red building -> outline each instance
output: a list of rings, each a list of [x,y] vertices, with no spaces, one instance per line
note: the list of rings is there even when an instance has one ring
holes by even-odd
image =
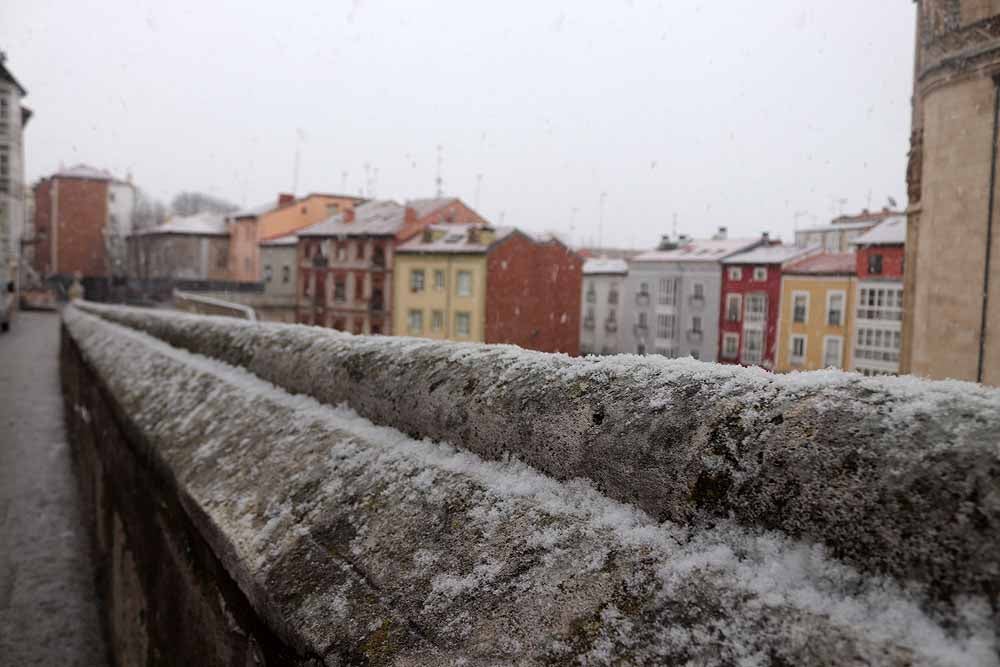
[[[854,319],[853,354],[853,369],[867,376],[899,373],[904,306],[903,301],[903,281],[906,232],[906,216],[900,215],[887,219],[852,242],[856,245],[857,293],[854,302],[857,308]]]
[[[735,363],[773,368],[775,364],[781,289],[781,279],[783,267],[796,260],[819,251],[819,249],[780,245],[767,245],[722,259],[722,277],[719,348],[717,357],[721,363]]]
[[[514,344],[524,348],[548,352],[562,352],[575,356],[579,354],[579,340],[583,259],[555,238],[534,239],[516,230],[491,248],[487,256],[487,272],[485,342]]]
[[[456,198],[411,200],[405,207],[388,200],[370,201],[299,232],[298,256],[299,278],[296,319],[301,323],[318,325],[359,334],[392,334],[393,278],[394,252],[397,245],[413,237],[432,224],[487,224],[484,218]]]

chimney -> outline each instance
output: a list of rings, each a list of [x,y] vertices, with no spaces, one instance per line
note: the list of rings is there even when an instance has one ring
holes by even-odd
[[[343,213],[343,223],[351,223],[355,221],[355,210],[352,208],[347,208]]]
[[[761,236],[761,240],[764,245],[770,245],[770,239],[769,232],[765,231],[763,231]]]
[[[406,206],[404,214],[404,225],[407,226],[413,225],[417,223],[417,215],[415,209],[409,206]]]
[[[434,241],[434,236],[432,228],[428,226],[423,229],[422,234],[422,243],[430,243]]]
[[[720,226],[715,236],[714,235],[714,240],[727,240],[727,233],[728,231],[726,226]]]
[[[471,244],[479,244],[479,229],[474,226],[470,226],[468,230],[468,242]]]
[[[295,201],[295,197],[293,194],[285,193],[279,193],[278,198],[278,206],[281,207],[290,204]]]

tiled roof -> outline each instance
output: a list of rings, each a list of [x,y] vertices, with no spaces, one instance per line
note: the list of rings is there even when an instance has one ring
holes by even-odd
[[[906,240],[906,216],[900,215],[883,221],[866,233],[853,240],[852,243],[858,245],[891,245],[904,244]]]
[[[784,273],[795,274],[845,275],[856,273],[856,255],[852,251],[843,253],[819,253],[794,262],[785,267]]]
[[[722,261],[726,264],[780,264],[794,259],[798,257],[815,253],[818,248],[803,248],[792,245],[772,245],[758,247],[745,252],[729,256]]]
[[[298,232],[299,236],[306,237],[357,236],[379,236],[394,235],[404,226],[405,208],[396,202],[389,200],[377,200],[367,202],[354,208],[354,221],[346,222],[342,212],[320,223]]]
[[[457,200],[455,197],[443,197],[441,198],[432,198],[411,200],[406,202],[406,206],[414,209],[417,219],[421,219],[428,215]]]
[[[419,234],[397,248],[397,252],[410,253],[480,253],[485,252],[495,243],[505,238],[515,231],[515,227],[496,227],[485,225],[461,224],[437,224],[425,228],[432,231],[437,238],[431,241],[424,241],[424,234]],[[487,243],[481,234],[475,242],[471,242],[469,232],[474,230],[479,231],[494,231],[494,237]]]
[[[687,242],[675,249],[669,250],[657,250],[642,253],[633,257],[630,261],[639,262],[666,261],[718,261],[732,254],[737,253],[760,242],[759,238],[753,239],[714,239],[692,240]]]
[[[174,216],[162,225],[138,231],[135,235],[154,235],[173,234],[196,235],[228,235],[225,215],[203,212],[189,216]]]

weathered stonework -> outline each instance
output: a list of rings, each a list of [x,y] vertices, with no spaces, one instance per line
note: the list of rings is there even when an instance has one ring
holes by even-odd
[[[806,382],[777,420],[773,409],[786,387],[765,387],[764,374],[680,363],[655,365],[635,358],[622,367],[506,348],[359,337],[296,326],[267,325],[85,305],[65,312],[64,378],[75,439],[100,497],[102,544],[124,545],[111,560],[124,574],[111,606],[123,618],[119,662],[227,664],[684,664],[960,664],[996,662],[996,620],[984,595],[962,596],[986,571],[981,562],[972,574],[953,572],[955,554],[975,548],[986,569],[996,566],[996,483],[996,443],[997,393],[918,382],[917,393],[896,382]],[[786,505],[801,507],[801,534],[810,534],[820,513],[850,515],[874,496],[904,517],[898,525],[870,510],[852,517],[870,523],[853,534],[869,548],[897,548],[876,532],[920,529],[906,518],[920,513],[939,535],[920,552],[942,580],[907,589],[837,562],[824,549],[756,528],[722,478],[760,454],[771,474],[750,471]],[[485,420],[481,432],[500,438],[489,455],[553,462],[540,452],[548,447],[566,460],[563,477],[587,477],[619,493],[632,473],[639,491],[650,481],[627,449],[609,450],[611,438],[633,446],[665,485],[666,509],[681,521],[661,521],[600,495],[586,480],[558,482],[515,462],[496,463],[374,424],[343,407],[337,409],[277,388],[241,369],[179,349],[200,343],[208,351],[273,378],[358,392],[363,380],[382,390],[354,399],[414,420],[418,404],[426,414],[423,428],[468,434],[454,444],[484,446],[469,434],[480,428],[433,398],[438,393],[503,414],[510,437]],[[785,455],[751,441],[749,459],[730,438],[748,436],[765,423],[769,442],[785,441]],[[562,439],[542,427],[558,407],[568,413]],[[687,429],[712,444],[694,457],[684,453]],[[938,503],[975,538],[943,526],[931,504]],[[108,321],[115,319],[174,339],[178,348]],[[823,434],[834,422],[851,431],[855,446]],[[819,464],[832,495],[807,480]],[[786,506],[766,506],[791,534]],[[879,488],[873,495],[849,484],[853,475]],[[631,432],[655,437],[656,447],[638,445]],[[820,495],[812,508],[802,507],[802,490]],[[857,425],[859,404],[879,414]],[[687,498],[672,475],[698,487]],[[893,498],[895,475],[911,493]],[[843,422],[806,421],[825,411]],[[718,516],[726,507],[749,525]],[[808,449],[830,453],[811,463]],[[911,558],[908,573],[923,577]],[[901,421],[924,422],[908,431]]]

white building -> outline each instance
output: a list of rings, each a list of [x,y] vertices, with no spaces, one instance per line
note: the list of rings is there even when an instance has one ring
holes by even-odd
[[[628,272],[628,263],[622,259],[599,258],[586,260],[583,266],[582,293],[581,342],[580,348],[581,354],[614,354],[622,352],[620,319],[621,309],[620,304],[625,288],[625,278]]]
[[[20,249],[26,217],[26,193],[24,169],[24,151],[23,130],[32,112],[21,104],[21,100],[27,93],[6,67],[4,54],[0,51],[0,276],[4,290],[7,281],[16,281],[19,271]]]
[[[682,237],[675,242],[668,242],[663,249],[640,254],[630,260],[623,306],[623,351],[641,354],[654,353],[670,357],[689,356],[707,361],[716,361],[718,346],[721,282],[721,261],[729,256],[755,247],[763,242],[761,238],[729,239],[723,226],[712,239],[694,240]]]
[[[903,312],[903,271],[902,260],[906,237],[906,216],[897,216],[883,222],[853,242],[858,247],[859,263],[853,338],[854,344],[853,369],[866,375],[891,375],[899,373]]]

